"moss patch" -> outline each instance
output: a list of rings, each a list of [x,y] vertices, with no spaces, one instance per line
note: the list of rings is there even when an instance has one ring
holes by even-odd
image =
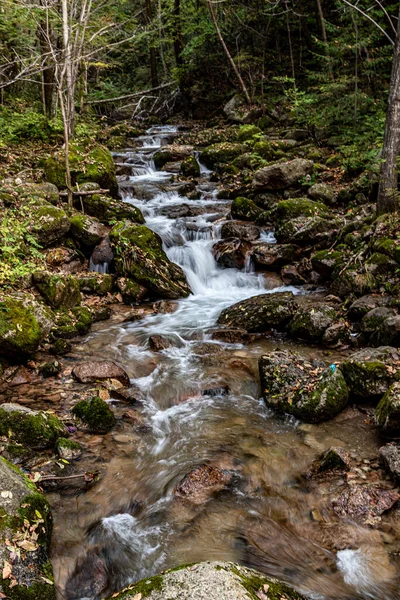
[[[98,397],[93,397],[90,401],[84,400],[77,403],[72,409],[72,413],[84,422],[92,431],[101,432],[109,431],[115,425],[115,416],[106,403]]]

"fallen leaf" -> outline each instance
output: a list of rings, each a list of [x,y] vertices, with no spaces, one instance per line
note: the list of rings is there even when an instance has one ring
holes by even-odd
[[[29,540],[24,540],[20,542],[18,542],[18,546],[22,548],[24,550],[28,552],[32,552],[36,550],[37,550],[38,546],[33,542]]]
[[[141,600],[142,598],[142,593],[140,593],[136,594],[133,598],[133,600]]]
[[[11,577],[12,573],[12,569],[11,565],[8,561],[4,561],[3,570],[2,575],[3,579],[8,579]]]

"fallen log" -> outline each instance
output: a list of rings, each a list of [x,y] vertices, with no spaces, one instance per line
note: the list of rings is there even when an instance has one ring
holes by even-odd
[[[115,102],[122,100],[138,97],[157,91],[176,85],[176,82],[170,82],[156,87],[131,94],[110,98],[108,99],[94,100],[86,102],[86,105],[96,105]]]
[[[97,194],[105,194],[109,193],[110,189],[93,189],[95,190],[74,191],[72,191],[72,195],[75,196],[85,196]],[[61,197],[68,197],[68,192],[60,192],[59,195]]]

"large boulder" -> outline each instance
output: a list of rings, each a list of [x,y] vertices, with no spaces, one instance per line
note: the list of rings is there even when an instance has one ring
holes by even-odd
[[[93,250],[98,245],[108,236],[108,228],[95,218],[77,212],[71,219],[71,230],[70,232],[73,238],[85,249]]]
[[[305,600],[305,598],[285,584],[275,579],[267,577],[253,570],[235,564],[220,562],[206,562],[191,566],[183,566],[177,569],[173,569],[155,577],[145,579],[129,586],[119,595],[113,595],[113,600],[138,600],[142,598],[149,600],[169,600],[173,599],[186,600],[249,600],[249,598],[256,600]]]
[[[316,304],[313,306],[304,306],[299,308],[290,323],[289,328],[290,334],[294,337],[313,342],[320,342],[322,339],[326,330],[332,325],[337,313],[334,308],[326,304]]]
[[[358,398],[367,399],[375,399],[383,396],[394,382],[400,379],[400,354],[395,348],[387,346],[376,348],[367,348],[353,354],[341,364],[341,368],[347,383],[350,393]]]
[[[11,441],[15,441],[27,447],[35,449],[41,449],[53,446],[58,438],[65,435],[66,430],[62,422],[53,414],[41,411],[35,411],[18,404],[10,403],[0,405],[0,435],[10,438]]]
[[[115,226],[110,233],[110,240],[115,256],[116,269],[123,275],[130,278],[162,297],[172,299],[188,296],[191,292],[184,273],[180,267],[170,261],[163,250],[161,238],[147,227],[138,225],[132,225],[125,222]]]
[[[0,355],[16,357],[32,354],[37,350],[52,328],[54,324],[54,316],[51,310],[39,302],[30,294],[15,293],[11,294],[0,294]]]
[[[400,382],[396,380],[391,386],[380,401],[375,411],[375,419],[376,423],[382,430],[392,432],[398,432],[400,429]]]
[[[363,318],[366,314],[375,309],[381,307],[391,307],[396,305],[395,299],[391,296],[381,296],[377,294],[370,294],[361,297],[354,301],[349,308],[348,313],[349,317],[355,320],[359,320]]]
[[[252,259],[257,269],[279,271],[282,267],[295,261],[298,256],[299,248],[290,244],[270,244],[266,242],[261,242],[254,245],[251,255]]]
[[[164,146],[159,150],[155,153],[153,158],[155,165],[158,170],[162,169],[167,163],[172,163],[181,162],[188,158],[192,156],[193,147],[188,145],[182,145],[174,144]]]
[[[300,179],[312,174],[314,167],[313,161],[300,158],[298,158],[291,161],[279,163],[262,168],[255,173],[253,181],[253,188],[257,190],[283,190],[297,185]]]
[[[325,249],[318,252],[311,257],[311,262],[313,270],[325,279],[329,279],[334,271],[338,269],[343,262],[343,255],[341,252],[330,249]]]
[[[278,222],[283,223],[289,220],[304,216],[305,217],[312,217],[316,216],[327,217],[329,212],[326,206],[319,202],[315,202],[306,198],[298,198],[294,199],[283,200],[278,203],[274,211],[276,213]]]
[[[306,360],[296,353],[277,350],[260,358],[259,365],[262,393],[267,406],[281,413],[290,414],[303,421],[311,423],[318,423],[332,418],[344,409],[348,401],[348,389],[341,370],[334,365],[330,367],[320,362]]]
[[[275,233],[278,243],[309,244],[326,243],[335,238],[336,238],[344,222],[340,219],[327,218],[327,216],[301,216],[284,221],[280,220],[277,226]]]
[[[350,267],[341,271],[334,280],[330,287],[330,292],[346,300],[349,297],[360,297],[370,293],[375,288],[376,284],[374,277],[370,274],[358,271]]]
[[[70,222],[64,210],[55,206],[44,200],[36,200],[33,204],[29,205],[29,230],[41,246],[47,247],[57,242],[67,234],[70,228]]]
[[[0,457],[0,513],[1,517],[0,538],[0,596],[12,600],[55,600],[56,592],[52,579],[52,567],[50,561],[50,546],[52,527],[52,519],[50,506],[44,496],[39,492],[34,484],[15,466]]]
[[[72,184],[82,184],[86,182],[92,182],[96,183],[103,189],[109,189],[111,195],[116,198],[118,197],[118,186],[115,165],[111,153],[106,147],[99,145],[88,147],[84,147],[74,142],[70,144],[69,158]],[[63,150],[59,150],[54,153],[44,161],[44,169],[47,181],[54,184],[60,189],[66,189],[66,180],[65,159]]]
[[[224,223],[221,229],[221,236],[223,239],[234,238],[249,242],[257,240],[260,236],[260,228],[253,224],[245,221],[235,220],[231,220]]]
[[[81,201],[86,214],[96,218],[101,222],[110,225],[123,220],[128,220],[143,225],[145,221],[140,209],[128,203],[117,200],[105,195],[95,193],[90,195],[82,196],[77,207],[78,209]],[[81,187],[85,190],[88,187],[92,187],[88,184]]]
[[[54,308],[71,308],[81,303],[81,296],[79,282],[72,276],[68,275],[54,274],[44,271],[38,271],[33,274],[33,280],[37,288],[42,296],[49,305]]]
[[[231,214],[233,219],[237,219],[245,221],[254,221],[261,215],[263,211],[251,200],[243,197],[238,197],[232,202],[231,209]]]
[[[264,332],[272,328],[279,328],[287,324],[293,316],[297,308],[297,304],[291,291],[290,292],[274,293],[256,296],[240,302],[224,310],[221,314],[218,320],[218,324],[237,329],[244,329],[250,333],[259,333]]]
[[[212,250],[215,260],[222,266],[229,268],[236,268],[242,270],[245,266],[247,257],[251,249],[251,244],[248,242],[244,242],[238,239],[230,239],[226,240],[221,240],[214,245]]]
[[[74,367],[72,374],[75,379],[81,383],[93,383],[111,379],[115,379],[125,386],[129,386],[130,382],[129,376],[124,369],[112,361],[91,361],[89,362],[81,363]]]
[[[220,143],[209,146],[202,151],[200,155],[200,161],[206,165],[210,169],[214,168],[216,164],[221,163],[227,164],[233,161],[237,157],[245,152],[246,148],[242,144],[227,142]]]
[[[317,201],[321,201],[328,205],[334,204],[336,200],[336,196],[333,187],[327,184],[323,183],[317,183],[309,188],[308,193],[309,197],[313,200]]]

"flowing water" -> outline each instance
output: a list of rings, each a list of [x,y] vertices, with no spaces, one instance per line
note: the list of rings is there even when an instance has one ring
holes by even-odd
[[[133,421],[121,418],[113,431],[105,436],[80,435],[85,451],[81,467],[101,470],[101,480],[89,491],[78,496],[50,494],[55,516],[53,559],[60,597],[65,597],[65,582],[69,599],[96,598],[96,586],[89,583],[106,574],[110,594],[128,583],[177,565],[203,560],[218,559],[239,561],[280,577],[317,598],[398,598],[395,570],[387,552],[395,553],[399,527],[395,518],[383,520],[382,526],[374,529],[334,518],[329,508],[331,496],[342,489],[344,481],[317,486],[301,477],[317,454],[333,445],[345,447],[367,465],[376,454],[379,441],[361,411],[350,408],[334,421],[317,426],[304,426],[292,419],[277,418],[260,399],[256,360],[262,353],[287,343],[268,340],[253,340],[247,347],[215,341],[211,337],[220,311],[238,301],[267,292],[265,275],[255,274],[249,263],[243,271],[219,268],[212,255],[212,246],[219,237],[220,224],[228,212],[229,203],[218,199],[207,168],[201,167],[200,200],[183,199],[170,182],[171,174],[154,170],[153,152],[177,133],[175,129],[158,127],[137,141],[139,147],[115,154],[116,163],[130,166],[132,174],[120,182],[124,200],[142,209],[147,225],[161,236],[169,258],[183,267],[193,294],[178,302],[176,312],[152,314],[142,320],[99,328],[77,350],[77,356],[115,359],[127,370],[143,401]],[[229,487],[198,504],[183,502],[175,496],[175,488],[186,474],[205,463],[234,473]],[[150,351],[148,339],[155,334],[169,339],[171,346],[157,353]],[[276,243],[272,232],[262,232],[261,240]],[[320,356],[319,349],[298,348],[307,355]],[[114,405],[118,417],[127,408],[116,401]],[[292,290],[295,294],[304,293],[296,288],[276,288]]]

